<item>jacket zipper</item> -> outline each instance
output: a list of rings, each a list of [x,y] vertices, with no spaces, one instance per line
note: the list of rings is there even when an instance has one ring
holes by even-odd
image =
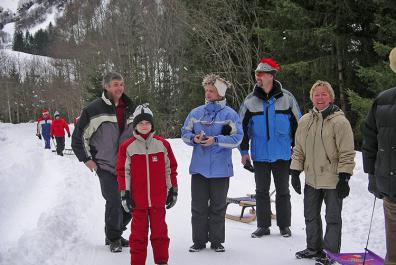
[[[147,139],[145,143],[146,147],[146,163],[147,179],[147,190],[148,202],[148,206],[151,207],[150,185],[150,176],[149,161],[148,148],[147,143]]]

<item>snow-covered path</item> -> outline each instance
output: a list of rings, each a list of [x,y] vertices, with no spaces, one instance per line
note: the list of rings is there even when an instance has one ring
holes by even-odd
[[[17,125],[0,123],[0,236],[0,264],[15,265],[45,264],[68,265],[77,264],[86,265],[129,264],[129,249],[125,247],[122,253],[112,254],[104,244],[104,201],[101,196],[98,178],[73,156],[60,157],[49,151],[43,149],[43,143],[34,136],[35,123]],[[188,167],[191,155],[191,148],[187,146],[179,139],[170,139],[179,165],[179,197],[176,206],[167,212],[167,221],[171,240],[169,264],[181,265],[186,264],[194,265],[211,264],[215,265],[226,264],[234,265],[239,264],[313,264],[313,261],[303,261],[294,259],[294,252],[305,248],[305,238],[302,196],[297,194],[292,189],[292,238],[282,238],[274,220],[270,236],[259,239],[250,239],[250,233],[256,228],[256,223],[247,224],[226,220],[226,253],[216,253],[209,249],[196,253],[189,253],[188,248],[191,244],[190,203],[190,177],[188,173]],[[355,173],[351,180],[351,194],[344,202],[342,252],[362,251],[365,246],[373,202],[373,196],[367,192],[367,178],[362,169],[361,154],[357,153]],[[240,196],[254,192],[254,176],[242,168],[239,162],[240,154],[235,150],[233,159],[235,175],[230,182],[229,196]],[[385,253],[382,201],[377,201],[369,248],[383,257]],[[149,244],[147,264],[153,264],[151,248]],[[238,213],[240,209],[233,206],[228,209],[234,213]],[[128,236],[129,231],[125,231],[124,236]],[[70,145],[68,138],[65,146]]]

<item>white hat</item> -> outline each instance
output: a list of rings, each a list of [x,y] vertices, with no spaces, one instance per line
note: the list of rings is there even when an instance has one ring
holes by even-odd
[[[221,97],[225,97],[225,94],[228,87],[226,83],[218,79],[217,78],[214,84],[214,85],[216,88],[218,93]]]
[[[392,71],[396,73],[396,47],[392,49],[389,55],[390,67],[392,70]]]

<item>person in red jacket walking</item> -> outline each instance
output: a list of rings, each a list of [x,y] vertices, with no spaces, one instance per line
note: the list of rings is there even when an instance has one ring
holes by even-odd
[[[121,193],[122,203],[125,211],[133,213],[131,225],[131,234],[129,240],[130,244],[131,264],[136,265],[144,265],[146,260],[148,239],[148,229],[151,229],[150,241],[153,249],[153,253],[155,264],[167,264],[169,256],[169,240],[165,218],[165,204],[167,209],[174,206],[177,200],[177,163],[170,145],[166,140],[154,134],[153,127],[153,114],[146,104],[138,106],[133,115],[133,121],[134,135],[121,144],[119,149],[116,168],[117,172],[118,186]]]
[[[63,156],[63,151],[65,147],[65,134],[64,130],[66,130],[68,136],[70,139],[70,132],[69,127],[67,123],[64,119],[60,117],[60,113],[57,111],[55,111],[54,116],[55,119],[52,121],[50,134],[53,140],[55,137],[56,143],[56,150],[58,155]]]

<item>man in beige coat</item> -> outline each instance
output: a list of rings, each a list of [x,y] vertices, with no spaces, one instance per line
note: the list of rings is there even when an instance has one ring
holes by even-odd
[[[303,170],[305,174],[304,201],[304,214],[306,226],[307,248],[296,253],[296,258],[316,258],[319,264],[332,264],[322,249],[336,253],[340,252],[342,222],[341,215],[343,199],[349,195],[349,187],[348,182],[355,165],[354,159],[355,155],[353,133],[351,126],[342,111],[334,103],[334,92],[330,84],[324,81],[317,81],[311,88],[310,96],[314,107],[300,119],[296,134],[291,165],[292,185],[296,192],[301,194],[301,187],[299,175]],[[324,200],[326,207],[326,230],[323,239],[322,235],[321,207]]]

